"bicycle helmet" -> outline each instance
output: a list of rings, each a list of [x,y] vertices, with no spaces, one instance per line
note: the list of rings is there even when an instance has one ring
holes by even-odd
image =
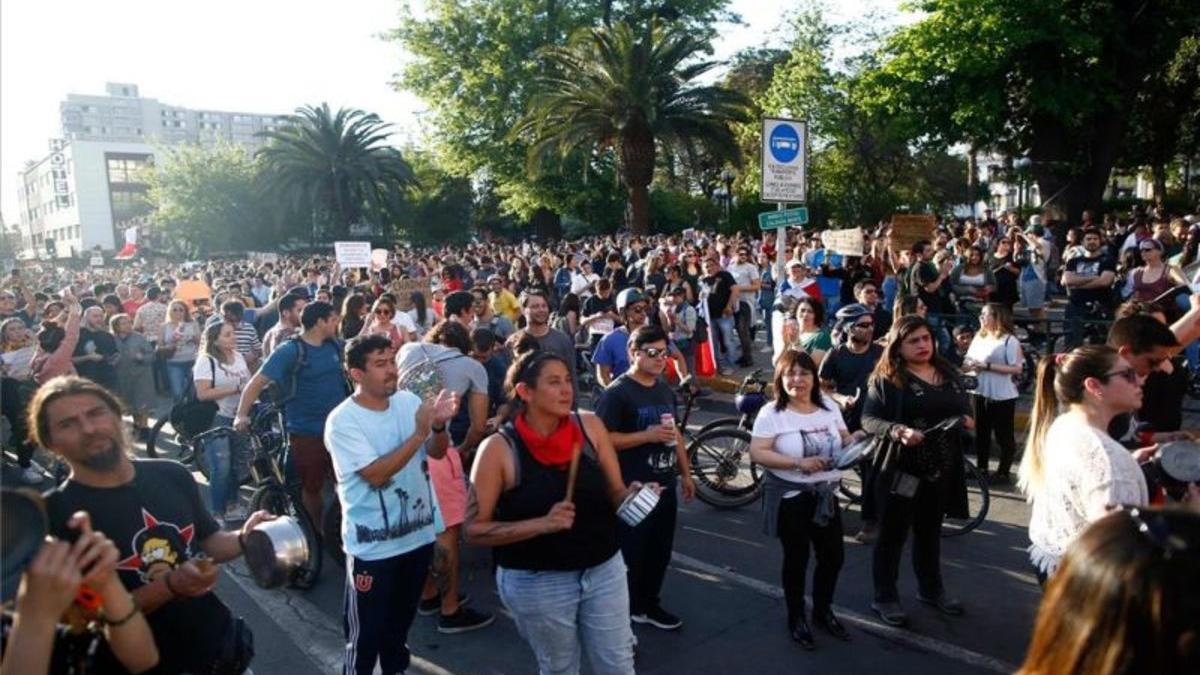
[[[623,311],[628,305],[639,302],[648,302],[648,299],[640,289],[636,288],[627,288],[618,294],[615,301],[617,311]]]

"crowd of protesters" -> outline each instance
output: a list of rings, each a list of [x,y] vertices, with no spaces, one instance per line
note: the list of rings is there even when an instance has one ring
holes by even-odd
[[[280,396],[305,510],[320,523],[328,485],[336,488],[346,558],[346,673],[403,672],[411,659],[404,637],[417,614],[437,615],[437,630],[452,634],[484,628],[495,620],[460,589],[458,570],[463,544],[494,548],[498,593],[544,673],[577,672],[584,653],[596,673],[634,672],[634,623],[672,631],[684,625],[659,596],[673,545],[678,501],[696,493],[670,381],[758,366],[773,371],[774,400],[753,423],[751,456],[764,469],[763,530],[782,544],[787,631],[806,650],[817,644],[809,622],[839,640],[850,638],[832,608],[844,551],[835,458],[845,446],[872,436],[876,448],[865,470],[860,541],[872,543],[873,611],[889,626],[908,625],[897,589],[901,552],[911,531],[918,598],[949,617],[964,614],[964,604],[941,581],[941,519],[966,511],[962,453],[972,453],[991,485],[1007,485],[1018,463],[1020,487],[1033,503],[1031,561],[1050,598],[1080,613],[1113,611],[1089,601],[1080,567],[1118,564],[1090,523],[1126,537],[1131,524],[1149,539],[1150,553],[1196,558],[1195,518],[1149,508],[1157,486],[1142,471],[1158,443],[1191,437],[1177,413],[1200,354],[1200,222],[1155,210],[1095,222],[1087,211],[1078,226],[1011,215],[939,222],[927,237],[896,250],[886,224],[864,230],[861,255],[827,249],[819,232],[790,232],[781,251],[774,235],[609,236],[562,242],[480,243],[426,250],[396,247],[382,268],[346,270],[329,255],[259,256],[194,263],[147,261],[88,271],[32,265],[13,272],[0,290],[4,414],[21,480],[40,485],[46,477],[33,460],[38,445],[64,460],[71,473],[47,498],[53,534],[95,527],[119,543],[120,579],[135,600],[125,619],[101,616],[114,629],[144,612],[154,640],[138,655],[110,629],[95,672],[140,671],[157,661],[162,672],[241,672],[252,655],[246,628],[213,593],[216,563],[238,556],[244,535],[270,515],[248,512],[237,496],[245,439],[223,437],[202,449],[210,480],[207,504],[192,479],[171,462],[129,459],[133,439],[145,439],[152,421],[193,400],[216,403],[210,426],[246,431],[252,406],[265,396]],[[1179,628],[1186,606],[1152,628],[1179,641],[1148,656],[1139,638],[1125,637],[1126,656],[1156,672],[1185,672],[1197,661],[1196,635]],[[1045,348],[1024,457],[1018,457],[1013,419],[1027,350]],[[1051,630],[1066,640],[1074,629],[1044,608],[1024,672],[1059,672]],[[38,592],[37,578],[70,574],[57,549],[30,569],[17,612]],[[658,505],[636,526],[615,517],[625,501],[649,489]],[[436,371],[436,391],[406,391],[404,375],[422,367]],[[176,635],[199,619],[210,632],[202,642]],[[1065,330],[1056,336],[1046,309],[1063,303]],[[811,613],[804,602],[809,551],[815,556]],[[6,643],[26,650],[28,631],[12,630]],[[1156,589],[1174,580],[1172,567],[1146,582]],[[76,544],[71,560],[99,557]],[[584,382],[596,382],[595,400],[582,397]],[[1092,328],[1105,344],[1082,345]],[[1000,450],[992,471],[992,438]]]

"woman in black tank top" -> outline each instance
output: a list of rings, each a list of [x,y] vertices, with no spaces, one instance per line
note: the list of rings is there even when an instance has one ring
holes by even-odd
[[[495,547],[499,595],[535,653],[540,672],[578,672],[580,651],[586,651],[595,673],[633,673],[633,657],[626,572],[616,539],[616,508],[634,486],[624,486],[615,452],[602,421],[588,413],[572,413],[573,391],[569,368],[559,356],[537,351],[522,355],[509,370],[506,387],[520,411],[501,431],[484,441],[474,464],[465,535],[471,544]],[[575,447],[582,448],[572,501],[567,501],[568,467]]]

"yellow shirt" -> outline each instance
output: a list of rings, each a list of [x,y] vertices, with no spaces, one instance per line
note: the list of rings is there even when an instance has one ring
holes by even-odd
[[[490,299],[492,307],[495,314],[506,317],[515,323],[520,314],[520,306],[516,297],[509,290],[502,290],[498,292],[490,292]]]

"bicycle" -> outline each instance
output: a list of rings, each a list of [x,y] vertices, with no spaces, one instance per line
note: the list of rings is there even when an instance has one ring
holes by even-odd
[[[990,490],[985,476],[978,469],[972,461],[964,456],[962,459],[968,495],[968,509],[966,518],[944,518],[942,528],[942,538],[960,536],[974,530],[985,520],[990,507]],[[865,454],[853,467],[857,480],[857,485],[847,482],[848,469],[844,474],[839,490],[851,504],[860,504],[862,500],[861,491],[869,454]],[[951,418],[923,431],[926,436],[942,433],[960,433],[961,418]]]
[[[687,431],[687,423],[694,406],[696,392],[688,385],[683,386],[684,413],[676,423],[687,442],[687,450],[693,475],[697,483],[697,495],[703,502],[718,508],[737,508],[758,499],[761,491],[762,473],[760,467],[749,459],[750,431],[757,413],[766,403],[765,389],[766,383],[759,369],[746,376],[739,386],[735,400],[740,417],[719,418],[703,426],[694,435]]]

